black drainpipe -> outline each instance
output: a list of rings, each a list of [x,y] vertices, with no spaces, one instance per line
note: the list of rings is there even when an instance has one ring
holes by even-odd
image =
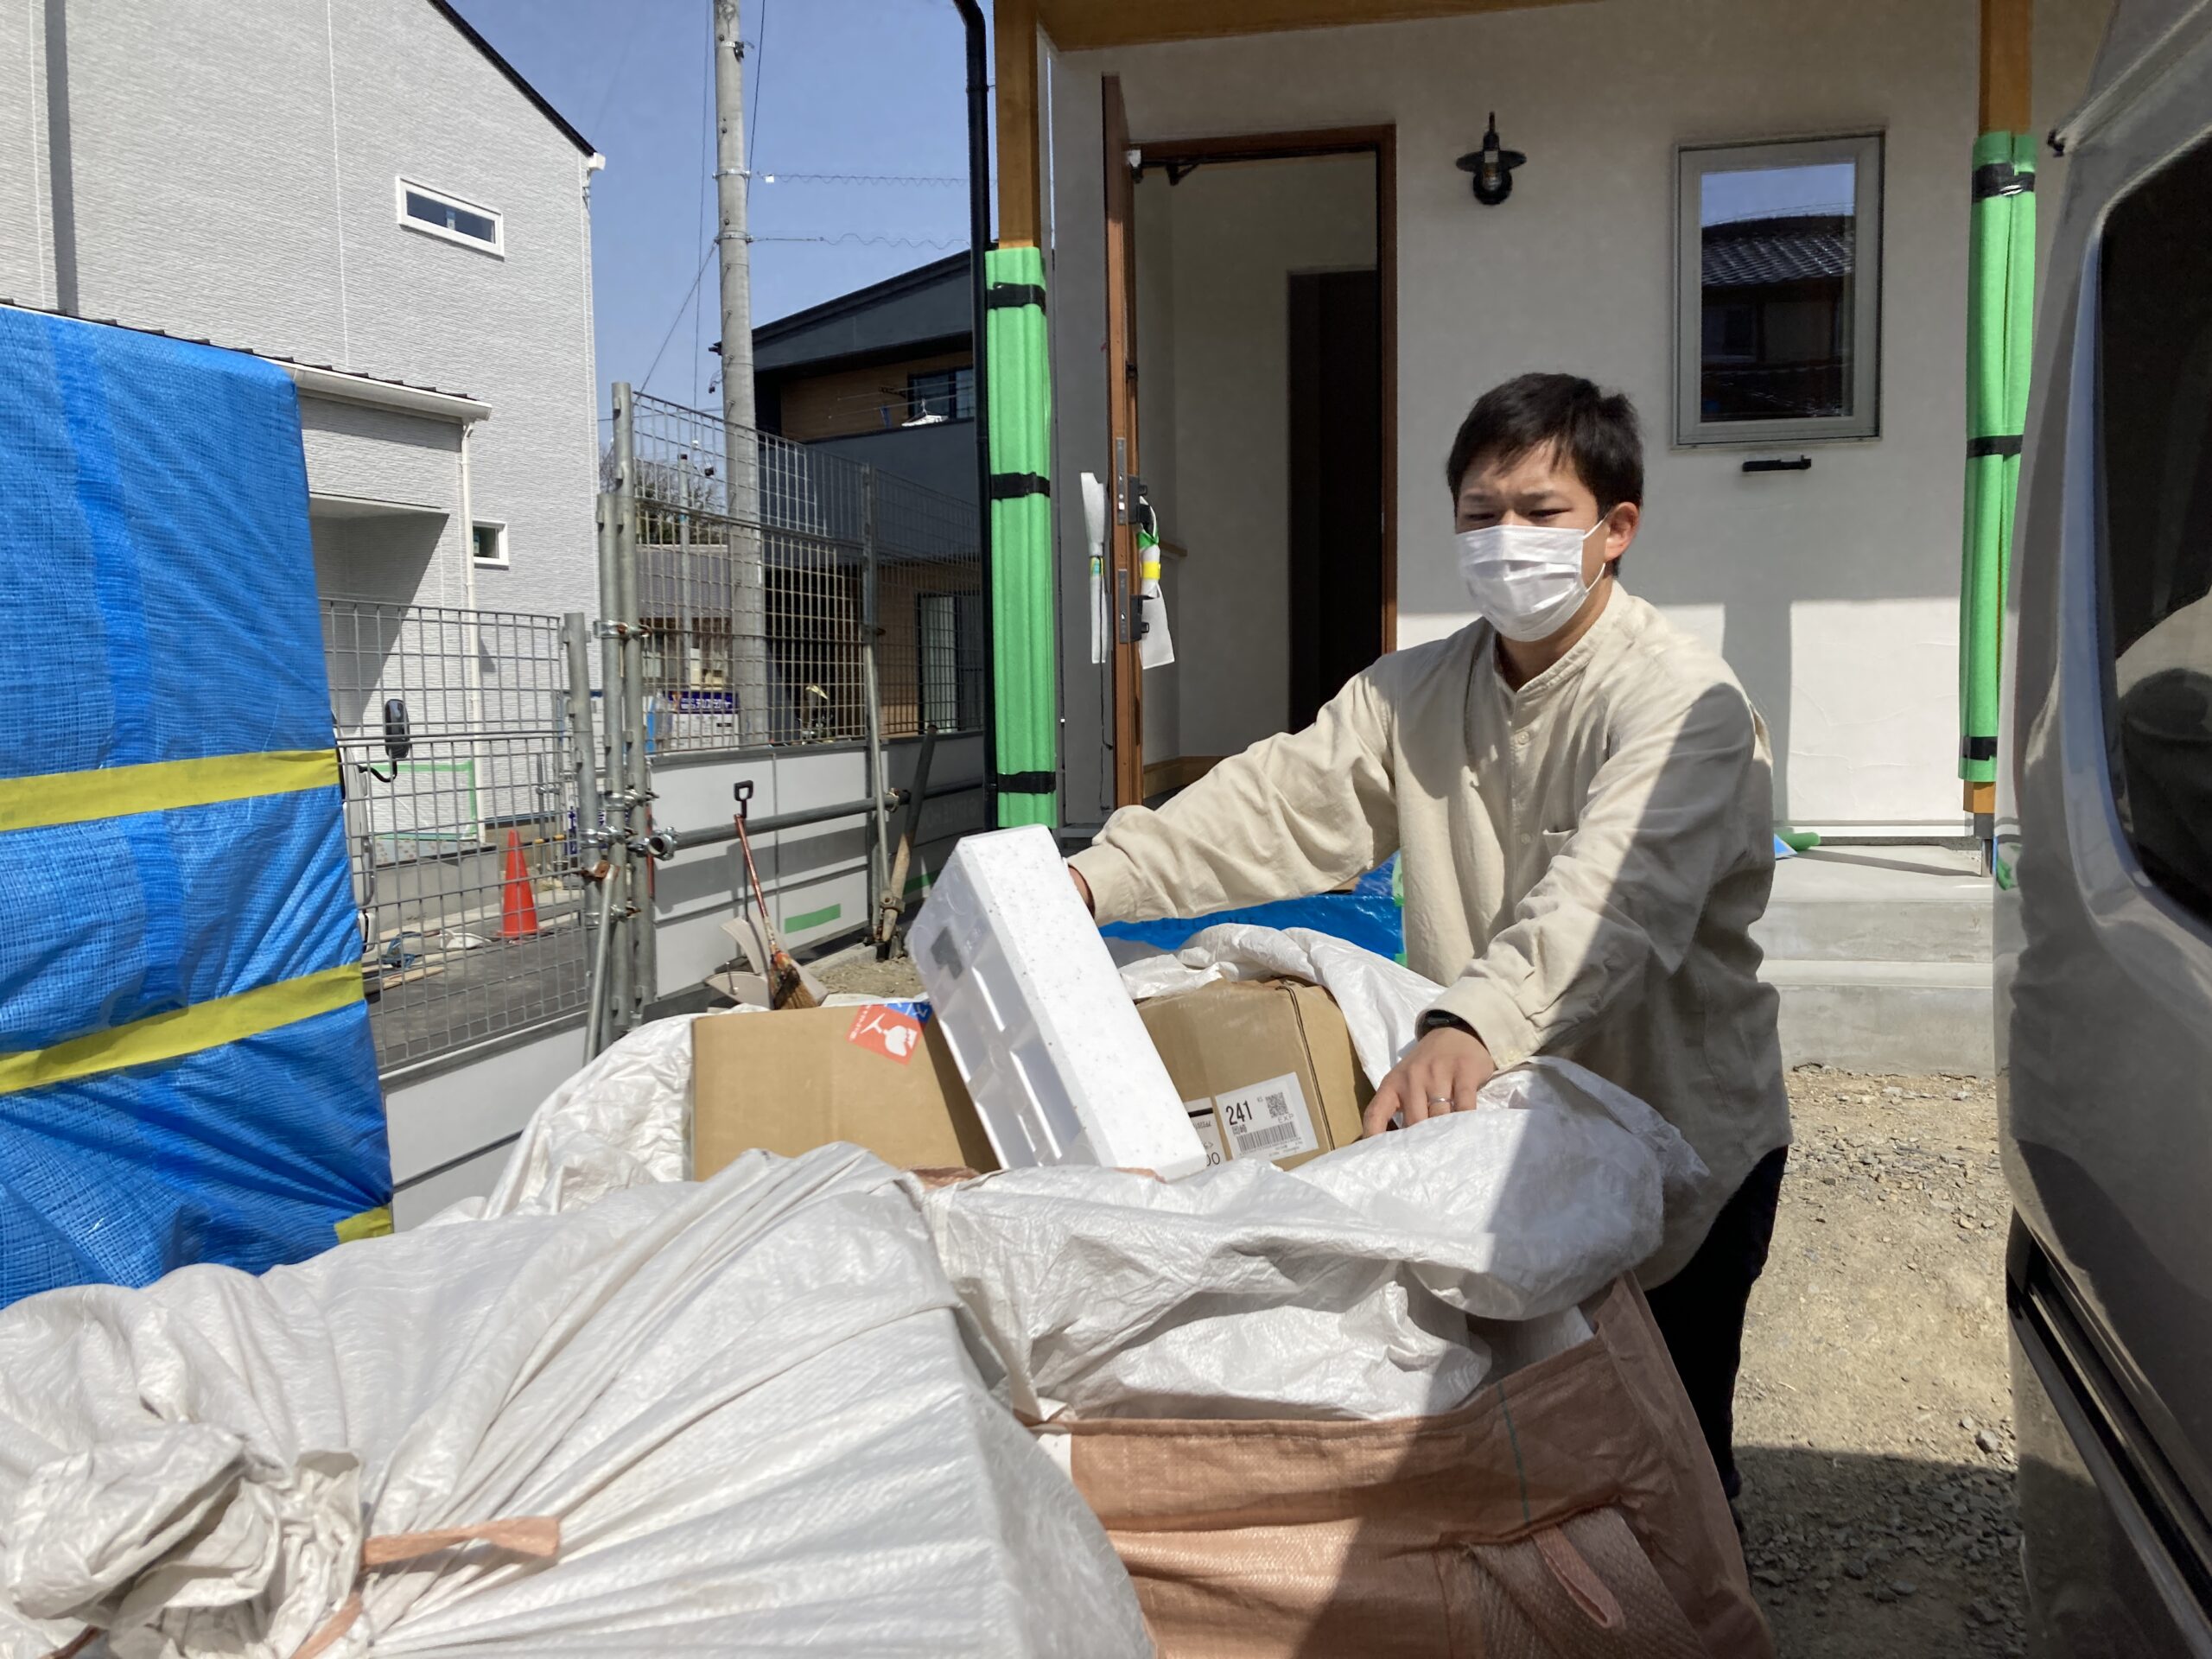
[[[965,27],[969,188],[971,321],[981,575],[985,637],[983,724],[986,829],[996,829],[999,767],[996,756],[995,620],[993,601],[994,575],[985,255],[990,241],[991,203],[989,152],[989,63],[985,21],[977,0],[954,0]]]

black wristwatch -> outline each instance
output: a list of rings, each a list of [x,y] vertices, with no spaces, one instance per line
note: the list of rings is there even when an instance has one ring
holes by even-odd
[[[1480,1034],[1465,1020],[1443,1009],[1431,1009],[1422,1014],[1416,1021],[1417,1035],[1425,1036],[1441,1028],[1457,1030],[1481,1041]]]

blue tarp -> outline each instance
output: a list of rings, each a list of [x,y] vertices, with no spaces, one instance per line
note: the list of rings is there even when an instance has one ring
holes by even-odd
[[[329,750],[332,741],[296,396],[288,376],[260,359],[113,328],[0,308],[0,472],[10,488],[7,556],[0,561],[0,793],[17,804],[0,822],[0,1062],[170,1015],[178,1031],[207,1031],[207,1004],[346,969],[360,954],[339,794],[334,784],[159,810],[131,810],[126,767]],[[57,1285],[92,1281],[141,1284],[194,1260],[258,1269],[328,1247],[337,1224],[389,1202],[390,1166],[365,1006],[353,996],[341,1007],[153,1063],[111,1067],[95,1057],[62,1081],[0,1086],[0,1304]],[[101,814],[8,829],[86,773],[118,797]]]
[[[1340,938],[1393,960],[1402,960],[1404,949],[1402,899],[1395,881],[1397,861],[1395,856],[1384,866],[1359,878],[1350,893],[1323,894],[1283,900],[1253,907],[1220,911],[1201,917],[1105,925],[1100,930],[1104,937],[1132,940],[1169,950],[1178,950],[1203,928],[1227,923],[1248,923],[1277,929],[1307,928]]]

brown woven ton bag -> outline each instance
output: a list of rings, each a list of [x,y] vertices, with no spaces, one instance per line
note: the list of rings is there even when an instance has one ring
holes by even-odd
[[[1520,1659],[1520,1656],[1633,1656],[1635,1659],[1772,1659],[1772,1642],[1754,1602],[1728,1509],[1688,1404],[1639,1289],[1623,1278],[1591,1309],[1593,1338],[1487,1385],[1470,1405],[1442,1415],[1370,1423],[1117,1420],[1046,1426],[1040,1435],[1065,1435],[1072,1477],[1113,1537],[1165,1659]]]

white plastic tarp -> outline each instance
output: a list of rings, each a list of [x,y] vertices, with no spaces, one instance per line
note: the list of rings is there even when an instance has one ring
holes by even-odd
[[[35,1659],[98,1624],[123,1659],[287,1659],[346,1601],[364,1538],[534,1516],[558,1519],[558,1557],[530,1562],[477,1545],[361,1576],[362,1614],[327,1655],[588,1655],[605,1659],[683,1654],[1139,1655],[1151,1651],[1126,1574],[1074,1489],[985,1390],[912,1198],[887,1166],[847,1146],[789,1160],[748,1154],[709,1183],[643,1185],[559,1215],[524,1215],[355,1243],[257,1278],[219,1268],[188,1268],[143,1291],[89,1287],[29,1298],[0,1315],[0,1656]]]
[[[1415,1039],[1416,1021],[1441,995],[1441,987],[1399,963],[1332,935],[1308,929],[1276,930],[1250,924],[1224,924],[1202,930],[1174,954],[1127,942],[1113,942],[1125,988],[1140,1001],[1159,995],[1180,994],[1219,979],[1245,980],[1289,977],[1308,981],[1326,988],[1344,1014],[1363,1069],[1377,1086]]]
[[[1649,1108],[1570,1062],[1543,1060],[1493,1079],[1479,1109],[1354,1144],[1287,1172],[1261,1160],[1238,1160],[1172,1185],[1107,1169],[1065,1166],[1017,1170],[929,1194],[924,1210],[954,1287],[986,1331],[1008,1373],[1012,1404],[1032,1416],[1388,1417],[1445,1411],[1464,1402],[1490,1373],[1493,1357],[1465,1319],[1522,1322],[1561,1319],[1658,1247],[1667,1205],[1696,1192],[1707,1173],[1688,1144]]]

